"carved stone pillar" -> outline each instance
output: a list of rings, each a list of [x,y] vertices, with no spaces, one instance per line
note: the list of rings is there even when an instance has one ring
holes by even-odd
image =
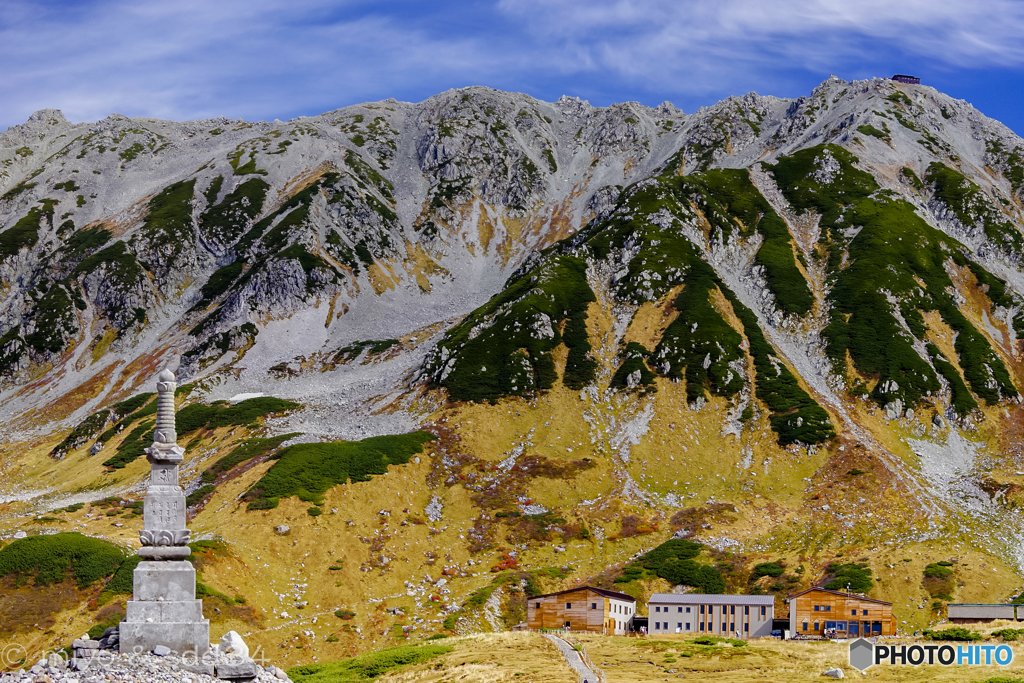
[[[195,569],[186,559],[192,553],[188,545],[190,534],[185,525],[185,495],[178,482],[178,465],[183,459],[184,449],[176,444],[174,395],[176,387],[175,375],[166,369],[157,377],[158,405],[154,442],[146,451],[151,467],[151,478],[144,502],[144,529],[139,533],[142,546],[138,553],[143,559],[134,571],[133,599],[127,603],[126,620],[120,624],[120,652],[148,652],[158,645],[164,645],[179,654],[203,655],[209,648],[209,622],[202,616],[202,601],[195,598]]]

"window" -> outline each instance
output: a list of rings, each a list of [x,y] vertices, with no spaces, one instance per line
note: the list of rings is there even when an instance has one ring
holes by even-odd
[[[727,632],[727,624],[726,622],[722,622],[722,631],[723,633]]]
[[[682,607],[678,607],[677,610],[678,613],[682,613],[683,612],[683,608]]]
[[[682,630],[682,623],[680,622],[678,623],[677,624],[677,628],[678,630]]]
[[[699,624],[699,631],[703,632],[705,629],[705,625],[703,621],[702,620]]]
[[[749,615],[749,606],[744,606],[744,615]]]
[[[655,609],[656,612],[660,612],[661,609],[660,606],[656,606]]]
[[[820,606],[818,605],[814,605],[814,611],[816,611],[816,612],[820,610]]]
[[[803,622],[802,625],[802,630],[805,632],[809,631],[808,630],[808,622]]]
[[[730,631],[733,632],[736,630],[735,625],[735,623],[730,623]]]
[[[541,603],[540,602],[536,602],[535,604],[535,608],[538,609],[542,608],[541,607]]]
[[[566,629],[570,629],[571,627],[571,623],[568,621],[567,620],[564,624],[564,626]]]
[[[730,608],[730,614],[734,615],[736,611],[735,609],[735,605],[732,605]]]
[[[876,633],[880,634],[882,630],[882,623],[878,621],[874,621],[876,622],[872,622],[871,627],[872,633]]]
[[[591,603],[591,609],[597,609],[597,603]]]
[[[690,622],[686,622],[686,623],[685,627],[687,631],[689,631],[691,627],[690,626]]]
[[[700,607],[700,613],[703,615],[705,612],[705,607],[706,606],[702,605]]]
[[[744,626],[744,630],[747,632],[749,632],[750,628],[750,624],[749,623],[745,623]]]
[[[566,609],[570,609],[572,608],[572,604],[570,603],[566,603]]]
[[[814,622],[814,631],[816,632],[820,630],[820,626],[818,621]]]
[[[687,612],[685,613],[689,613],[691,612],[691,608],[688,606],[685,611]]]
[[[825,624],[825,629],[828,630],[832,630],[836,628],[836,622],[834,621],[826,621]]]
[[[868,615],[868,611],[869,610],[865,609],[863,610],[862,611],[862,615],[866,616]]]
[[[766,606],[761,606],[761,609],[760,614],[763,618],[766,614]]]
[[[826,607],[825,605],[825,611],[831,611],[831,605],[827,605]]]
[[[660,630],[660,622],[655,622],[655,630]]]
[[[857,615],[857,611],[858,610],[854,609],[852,610],[851,611],[851,615],[855,616]]]

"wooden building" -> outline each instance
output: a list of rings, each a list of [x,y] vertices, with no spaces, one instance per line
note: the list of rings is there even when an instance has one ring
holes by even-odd
[[[920,78],[915,76],[908,75],[902,74],[895,74],[890,80],[906,84],[920,84]]]
[[[681,594],[654,593],[648,602],[649,634],[682,633],[708,634],[738,638],[765,637],[770,636],[774,614],[774,597],[769,595],[734,595],[685,593]]]
[[[949,603],[948,608],[948,617],[950,622],[962,624],[973,623],[986,623],[998,620],[1008,620],[1015,621],[1024,620],[1024,605],[1004,604],[987,604]]]
[[[789,597],[789,623],[790,637],[799,636],[838,637],[842,638],[863,636],[896,635],[897,621],[892,614],[892,603],[870,598],[857,594],[814,587]]]
[[[629,632],[636,609],[636,599],[626,594],[590,586],[583,586],[574,589],[528,598],[528,625],[530,629],[567,629],[575,631],[584,631],[614,635],[622,635]]]

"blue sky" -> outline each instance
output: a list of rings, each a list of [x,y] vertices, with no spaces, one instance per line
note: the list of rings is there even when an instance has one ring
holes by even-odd
[[[0,14],[0,130],[23,121],[37,108],[59,107],[71,121],[94,121],[113,113],[184,120],[220,116],[253,120],[313,115],[355,103],[391,97],[414,102],[450,88],[478,85],[523,92],[547,101],[574,94],[598,106],[633,99],[652,106],[668,99],[688,113],[725,97],[750,92],[787,97],[804,95],[831,73],[847,79],[908,73],[1024,133],[1024,3],[1017,0],[469,0],[462,2],[387,0],[174,0],[167,2],[112,0],[2,1]]]

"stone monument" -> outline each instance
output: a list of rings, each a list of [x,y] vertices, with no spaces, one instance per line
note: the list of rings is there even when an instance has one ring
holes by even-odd
[[[137,554],[142,558],[134,572],[133,599],[127,602],[126,620],[120,624],[120,651],[148,653],[161,644],[180,655],[202,657],[210,647],[209,621],[203,618],[202,601],[196,598],[196,579],[194,566],[186,559],[191,553],[188,543],[190,534],[185,525],[185,495],[178,481],[178,465],[183,460],[184,449],[176,444],[175,417],[175,375],[165,368],[157,378],[158,399],[154,443],[146,451],[151,467],[151,479],[144,501],[144,529],[139,533],[142,546]]]

